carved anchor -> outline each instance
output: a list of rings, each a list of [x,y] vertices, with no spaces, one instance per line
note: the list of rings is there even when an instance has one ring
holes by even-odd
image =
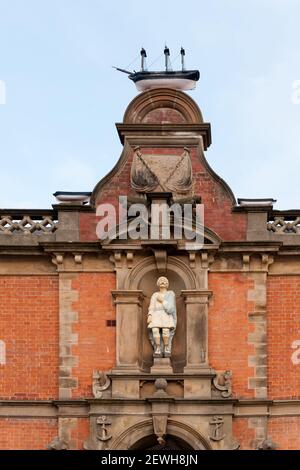
[[[222,433],[222,429],[224,424],[223,418],[219,416],[214,416],[210,422],[209,423],[211,426],[211,431],[210,436],[209,436],[211,440],[216,441],[220,441],[225,438],[225,433]]]
[[[112,435],[109,435],[106,426],[112,424],[110,420],[105,416],[102,416],[97,418],[97,425],[99,425],[101,426],[100,435],[98,432],[97,437],[97,439],[101,441],[107,441],[112,438]]]

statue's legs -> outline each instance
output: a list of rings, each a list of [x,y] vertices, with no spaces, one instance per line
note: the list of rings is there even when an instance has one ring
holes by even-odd
[[[160,329],[158,328],[152,328],[153,339],[155,344],[155,347],[154,356],[161,356],[161,342]]]
[[[170,329],[168,328],[163,328],[162,331],[162,336],[164,347],[164,357],[170,357],[171,353],[171,348],[169,343],[170,335]]]

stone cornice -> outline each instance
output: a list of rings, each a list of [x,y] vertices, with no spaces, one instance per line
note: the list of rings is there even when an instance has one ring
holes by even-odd
[[[112,296],[115,304],[136,304],[140,305],[144,297],[143,291],[139,290],[112,290],[111,293]]]
[[[35,256],[39,255],[39,256],[43,255],[43,252],[39,246],[40,245],[1,245],[0,243],[0,255],[10,255],[21,256],[19,255]]]
[[[145,406],[152,398],[148,399],[103,398],[99,399],[93,398],[80,399],[34,400],[0,400],[0,418],[14,418],[27,419],[34,418],[38,419],[49,418],[55,419],[62,416],[79,417],[87,417],[98,413],[94,408],[111,405],[124,406],[125,411],[126,405]],[[239,418],[245,418],[263,416],[270,418],[293,416],[300,416],[300,399],[282,400],[240,399],[232,398],[218,399],[220,398],[206,399],[188,399],[168,397],[166,399],[171,399],[177,405],[187,405],[187,413],[190,405],[195,406],[206,406],[210,407],[219,406],[221,414],[229,414]],[[174,380],[178,379],[178,374],[174,374]],[[207,409],[208,414],[211,414],[211,409]],[[121,410],[117,414],[124,414]],[[157,377],[153,375],[154,381]]]
[[[219,251],[224,252],[252,252],[250,253],[257,252],[278,252],[283,244],[281,241],[227,241],[223,241],[220,246]]]
[[[257,212],[272,214],[273,212],[272,206],[266,206],[260,205],[262,206],[254,205],[253,206],[249,205],[250,206],[236,206],[232,207],[232,212],[237,213]]]
[[[184,298],[185,304],[191,303],[190,304],[204,304],[209,302],[209,298],[214,294],[211,290],[201,289],[196,289],[194,290],[182,290],[180,295]]]
[[[21,209],[17,208],[9,209],[0,209],[0,216],[2,216],[6,215],[18,218],[18,217],[22,217],[25,215],[23,214],[29,215],[32,219],[36,218],[40,218],[40,216],[57,216],[57,210],[56,210],[58,206],[53,206],[52,205],[53,209]]]
[[[53,204],[52,206],[56,214],[63,211],[66,212],[90,212],[95,213],[95,209],[92,205],[72,204],[68,204]]]
[[[46,253],[61,252],[72,252],[70,253],[76,252],[87,253],[91,252],[98,253],[102,250],[101,246],[99,242],[77,242],[62,241],[58,242],[40,242],[39,244],[43,249]]]
[[[201,135],[203,139],[203,144],[205,151],[211,144],[211,128],[210,123],[203,123],[195,124],[191,123],[175,124],[132,124],[116,123],[116,125],[121,143],[124,144],[125,137],[130,135],[141,136],[149,135],[153,134],[158,137],[160,133],[163,135],[168,135],[172,138],[173,137],[177,137],[177,135],[188,133],[192,134]]]

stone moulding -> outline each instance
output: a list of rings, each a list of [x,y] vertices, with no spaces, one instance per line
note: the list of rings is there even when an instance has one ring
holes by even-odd
[[[150,418],[137,423],[127,429],[116,437],[110,444],[110,450],[117,450],[128,449],[135,443],[141,440],[145,437],[153,434],[153,419]],[[172,419],[168,419],[167,424],[167,432],[172,435],[180,438],[190,444],[194,450],[211,450],[212,448],[208,440],[186,423]]]

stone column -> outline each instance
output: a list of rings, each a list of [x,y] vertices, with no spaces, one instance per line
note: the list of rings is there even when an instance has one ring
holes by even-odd
[[[136,372],[140,371],[142,351],[141,345],[142,341],[142,333],[141,329],[142,325],[142,305],[143,293],[139,290],[118,290],[116,291],[111,291],[116,305],[116,367],[115,372],[124,371],[136,373]]]
[[[208,302],[212,292],[208,290],[204,290],[183,290],[181,295],[183,296],[186,308],[186,339],[187,349],[186,364],[184,371],[188,373],[197,373],[209,368],[208,363]]]

